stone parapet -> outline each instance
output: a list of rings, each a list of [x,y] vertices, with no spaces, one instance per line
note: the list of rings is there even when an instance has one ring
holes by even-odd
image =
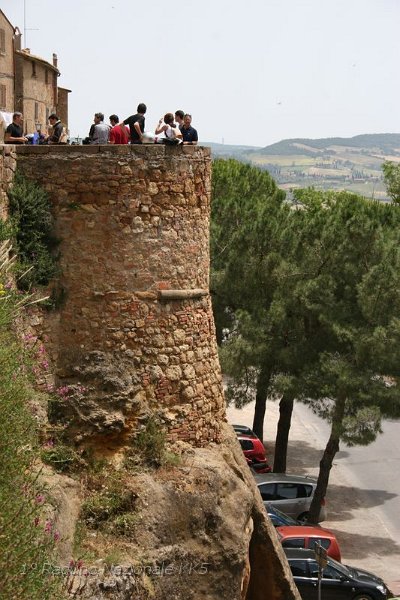
[[[60,307],[43,323],[48,339],[47,344],[57,381],[56,386],[64,391],[52,418],[64,424],[77,439],[105,437],[121,445],[143,417],[156,413],[165,422],[170,439],[184,439],[198,446],[219,440],[220,423],[224,417],[224,402],[209,292],[209,228],[211,159],[209,149],[196,146],[178,147],[134,145],[109,146],[16,146],[18,168],[28,178],[42,185],[50,195],[56,224],[55,234],[60,240]]]

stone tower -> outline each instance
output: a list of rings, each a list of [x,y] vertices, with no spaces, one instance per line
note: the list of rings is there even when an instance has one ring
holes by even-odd
[[[83,147],[17,147],[18,167],[24,175],[42,185],[50,194],[56,225],[56,234],[60,241],[60,276],[56,292],[58,307],[45,322],[48,347],[54,367],[60,400],[53,413],[54,420],[65,424],[75,439],[106,437],[109,443],[121,443],[141,418],[154,413],[165,423],[170,440],[183,439],[199,446],[219,439],[219,424],[224,414],[223,396],[209,291],[209,248],[210,150],[198,147],[132,146],[110,146]]]

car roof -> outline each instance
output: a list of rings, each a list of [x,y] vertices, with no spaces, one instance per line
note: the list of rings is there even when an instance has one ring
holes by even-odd
[[[280,526],[276,528],[283,536],[292,537],[315,537],[324,538],[335,539],[335,535],[332,531],[316,526],[294,526],[289,525],[285,526]]]
[[[264,474],[255,474],[254,477],[257,483],[258,484],[265,483],[282,482],[305,483],[310,483],[317,484],[317,479],[308,476],[292,475],[285,473],[284,474],[278,473],[266,473]]]

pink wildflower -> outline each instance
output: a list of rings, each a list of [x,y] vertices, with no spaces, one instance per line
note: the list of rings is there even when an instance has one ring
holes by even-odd
[[[37,494],[35,500],[36,503],[39,504],[43,503],[45,499],[45,498],[43,494]]]
[[[53,540],[57,542],[60,538],[61,536],[59,531],[57,530],[55,530],[53,536],[54,538],[55,539]]]
[[[43,443],[42,447],[47,449],[52,448],[53,448],[55,444],[53,439],[51,438],[50,438]]]
[[[52,522],[50,520],[46,520],[45,526],[44,529],[45,533],[51,533],[53,526]]]

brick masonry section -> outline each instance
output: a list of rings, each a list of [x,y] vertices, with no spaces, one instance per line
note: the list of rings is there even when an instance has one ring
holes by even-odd
[[[220,439],[220,423],[226,417],[209,291],[209,227],[211,162],[209,149],[198,147],[130,146],[15,147],[18,169],[47,190],[52,202],[60,253],[60,277],[56,287],[60,300],[60,308],[37,320],[54,370],[60,398],[52,410],[52,420],[63,425],[76,441],[124,444],[143,418],[155,414],[166,424],[170,440],[184,439],[199,447]],[[5,168],[6,157],[2,156],[0,165]]]

